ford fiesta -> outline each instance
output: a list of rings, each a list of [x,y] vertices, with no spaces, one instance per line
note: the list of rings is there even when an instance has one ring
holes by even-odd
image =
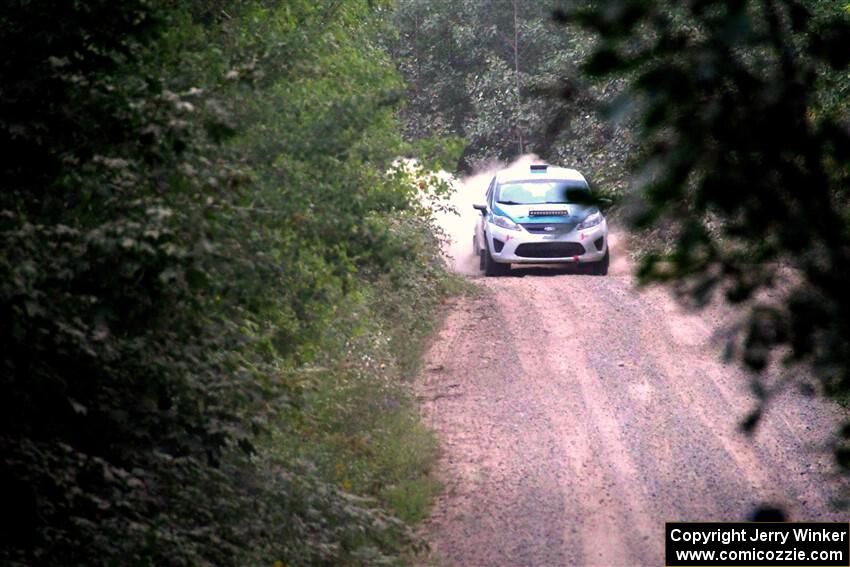
[[[480,267],[488,277],[508,274],[512,264],[568,263],[579,264],[593,274],[607,275],[609,263],[608,232],[607,223],[598,206],[603,200],[595,200],[584,177],[576,170],[544,165],[532,165],[523,172],[515,169],[498,171],[486,191],[486,203],[473,205],[482,213],[477,223],[473,240],[474,251],[480,256]]]

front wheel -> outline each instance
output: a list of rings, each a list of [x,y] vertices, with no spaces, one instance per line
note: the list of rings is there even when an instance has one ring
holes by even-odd
[[[603,276],[608,274],[608,272],[610,261],[610,257],[609,250],[607,250],[602,260],[591,264],[590,267],[591,268],[590,273],[595,275]]]
[[[490,252],[489,247],[485,244],[482,254],[482,263],[485,276],[490,277],[496,277],[508,274],[510,270],[510,264],[499,263],[494,260]]]

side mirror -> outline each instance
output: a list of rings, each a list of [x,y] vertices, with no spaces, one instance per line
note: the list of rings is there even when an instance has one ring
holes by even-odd
[[[599,198],[598,200],[597,198],[597,203],[598,207],[602,210],[604,210],[610,207],[613,203],[612,199],[606,198]]]
[[[483,204],[473,204],[473,208],[480,211],[482,215],[486,215],[487,213],[487,205]]]

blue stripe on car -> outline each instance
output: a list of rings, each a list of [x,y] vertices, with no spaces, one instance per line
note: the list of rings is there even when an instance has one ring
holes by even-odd
[[[493,206],[493,213],[502,216],[507,217],[507,218],[512,220],[512,221],[516,222],[514,218],[503,210],[497,206]]]

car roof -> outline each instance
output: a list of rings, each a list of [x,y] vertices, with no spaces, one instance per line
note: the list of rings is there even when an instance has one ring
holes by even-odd
[[[587,182],[582,174],[574,169],[542,164],[534,164],[522,168],[516,167],[500,170],[496,175],[496,179],[498,183],[513,181],[555,180]]]

